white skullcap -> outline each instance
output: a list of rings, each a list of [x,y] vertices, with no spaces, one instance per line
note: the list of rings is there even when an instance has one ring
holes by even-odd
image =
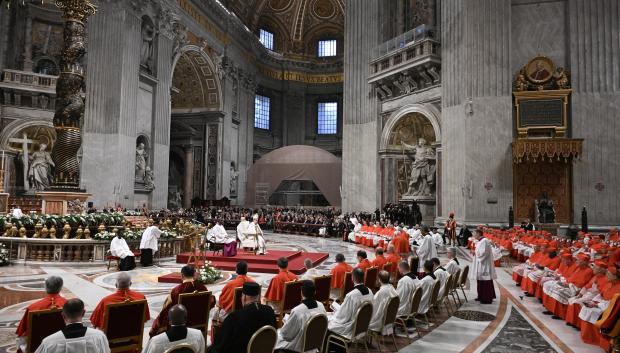
[[[254,214],[252,218],[254,220],[258,220],[259,219],[259,215],[258,214]]]

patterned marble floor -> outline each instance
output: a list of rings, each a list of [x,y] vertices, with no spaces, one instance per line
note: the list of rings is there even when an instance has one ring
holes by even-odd
[[[559,352],[576,353],[589,352],[598,353],[602,351],[596,347],[583,344],[574,330],[557,324],[541,314],[535,302],[521,301],[510,282],[509,269],[499,271],[496,292],[502,295],[491,305],[482,305],[474,301],[476,291],[465,290],[469,301],[462,304],[459,315],[450,316],[444,311],[438,314],[434,325],[422,329],[422,337],[408,340],[404,333],[399,333],[396,342],[400,352],[418,352],[422,351],[443,352]],[[17,263],[7,267],[0,267],[0,353],[16,351],[14,332],[26,306],[44,294],[44,279],[53,274],[63,277],[64,283],[63,296],[68,297],[81,297],[85,302],[88,317],[101,298],[113,291],[117,272],[107,270],[104,263],[76,265],[60,265],[30,262],[26,265]],[[375,256],[368,249],[338,240],[292,235],[267,233],[268,249],[292,250],[330,253],[330,257],[317,267],[319,273],[328,273],[334,263],[335,254],[343,253],[350,264],[354,266],[356,253],[360,249],[367,250],[371,258]],[[152,318],[157,315],[172,285],[157,283],[157,277],[167,273],[179,271],[181,266],[172,259],[162,259],[159,265],[145,269],[139,268],[128,273],[132,276],[132,288],[146,294]],[[221,281],[208,287],[217,296],[232,273],[225,271]],[[267,289],[272,274],[249,273]],[[463,249],[459,249],[463,264],[469,264],[469,254]],[[395,352],[392,341],[386,341],[382,351]],[[378,351],[375,342],[371,351]],[[357,347],[353,351],[366,351]],[[149,321],[144,330],[151,326]]]

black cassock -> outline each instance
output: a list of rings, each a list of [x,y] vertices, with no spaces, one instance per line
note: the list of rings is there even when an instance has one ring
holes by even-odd
[[[215,343],[207,349],[209,353],[246,352],[248,342],[254,333],[264,326],[270,325],[276,328],[276,322],[274,310],[269,306],[256,303],[247,304],[243,309],[230,313],[223,322],[219,333],[215,338]]]

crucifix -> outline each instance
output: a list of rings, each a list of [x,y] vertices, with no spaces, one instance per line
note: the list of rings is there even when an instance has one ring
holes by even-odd
[[[9,138],[9,142],[18,143],[22,143],[22,160],[23,168],[24,190],[28,191],[29,189],[28,175],[29,157],[29,144],[33,144],[36,142],[28,138],[27,134],[24,132],[22,138]]]

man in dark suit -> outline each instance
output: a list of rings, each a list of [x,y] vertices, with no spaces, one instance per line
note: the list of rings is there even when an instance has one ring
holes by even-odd
[[[277,329],[276,324],[275,314],[272,308],[268,306],[260,304],[260,285],[254,282],[247,282],[243,284],[242,295],[242,299],[243,309],[232,312],[227,316],[222,325],[220,332],[215,338],[215,343],[208,348],[208,353],[245,352],[250,339],[254,333],[264,326],[269,325]]]
[[[469,230],[467,225],[465,224],[463,224],[463,226],[460,231],[459,236],[459,242],[461,246],[467,246],[468,240],[472,235],[471,231]]]

